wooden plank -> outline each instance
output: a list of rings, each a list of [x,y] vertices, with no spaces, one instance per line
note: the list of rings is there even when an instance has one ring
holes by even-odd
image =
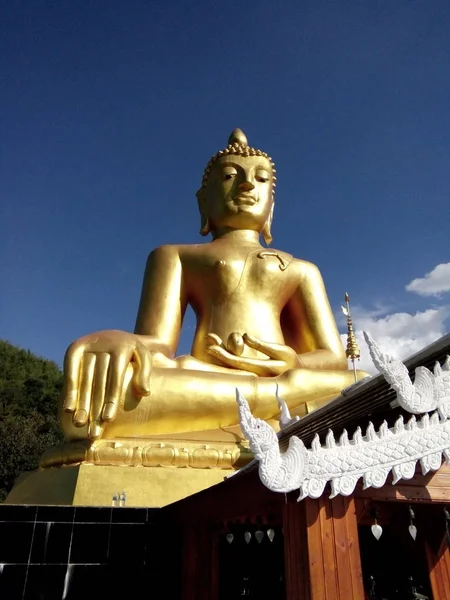
[[[319,513],[320,509],[318,500],[307,498],[303,501],[305,504],[307,531],[308,557],[309,561],[309,572],[310,592],[311,600],[327,600],[325,588],[325,577],[322,557],[323,551]]]
[[[420,465],[416,467],[416,472],[413,478],[404,480],[401,481],[406,485],[430,485],[436,487],[446,487],[450,485],[450,464],[443,462],[438,471],[432,471],[423,476]]]
[[[336,572],[338,581],[339,593],[339,598],[343,599],[350,598],[356,598],[353,592],[351,561],[351,548],[349,553],[349,544],[347,526],[346,520],[348,507],[347,499],[342,496],[338,496],[331,500],[332,513],[334,530],[334,538],[336,565]],[[355,515],[352,516],[356,519]]]
[[[196,584],[195,579],[196,574],[197,550],[197,541],[194,529],[192,526],[187,526],[184,530],[183,540],[182,567],[182,600],[195,600],[195,588]]]
[[[308,543],[309,570],[311,585],[311,600],[344,600],[364,598],[364,594],[357,524],[355,500],[340,496],[333,499],[322,497],[318,500],[305,500],[308,527],[307,531]]]
[[[441,566],[442,580],[446,582],[446,594],[448,595],[450,591],[450,550],[448,546],[446,537],[444,536],[438,552],[439,558],[438,558],[440,566]]]
[[[449,584],[448,589],[450,589],[450,548],[447,542],[447,540],[444,536],[443,544],[445,547],[445,558],[445,562],[447,574],[447,578],[448,584]]]
[[[440,600],[441,596],[441,591],[439,588],[439,579],[436,567],[434,563],[432,554],[428,543],[426,543],[425,546],[427,562],[430,582],[431,587],[433,596],[433,600]]]
[[[293,563],[293,556],[296,550],[296,543],[297,543],[295,530],[296,526],[295,519],[291,506],[291,501],[284,505],[283,514],[283,521],[284,543],[285,565],[285,580],[286,596],[289,600],[294,598],[297,591],[300,586],[297,575],[297,571]]]
[[[211,567],[211,586],[209,596],[210,600],[218,600],[219,596],[219,537],[217,534],[212,537],[211,542],[211,559],[210,563]]]
[[[216,572],[218,567],[217,560],[217,555],[214,551],[215,540],[212,531],[208,530],[204,523],[196,522],[191,522],[185,527],[182,564],[182,600],[216,600],[218,595],[218,582],[216,591],[214,588],[214,579],[218,577]]]
[[[369,488],[366,490],[355,490],[355,497],[383,501],[417,502],[426,503],[436,502],[437,503],[450,503],[450,489],[429,487],[409,486],[398,484],[394,486],[387,484],[381,488]]]
[[[334,539],[336,562],[336,572],[338,581],[340,598],[354,598],[350,564],[350,556],[347,549],[348,543],[347,535],[346,516],[347,504],[346,499],[342,496],[338,496],[331,501],[333,515]]]
[[[319,517],[322,545],[322,555],[324,575],[325,596],[326,600],[335,600],[339,598],[339,592],[337,572],[337,563],[335,549],[335,536],[331,503],[329,499],[322,496],[318,501],[319,505]]]
[[[283,523],[285,564],[286,600],[310,600],[309,580],[308,557],[306,530],[306,526],[305,507],[304,503],[297,503],[293,495],[290,495],[283,507]]]
[[[283,508],[283,523],[284,543],[285,565],[285,582],[287,599],[295,598],[295,595],[301,586],[299,579],[300,571],[295,568],[294,557],[296,553],[297,538],[296,531],[297,525],[294,512],[292,509],[292,502],[287,502]]]
[[[370,504],[370,500],[365,498],[357,498],[353,498],[355,505],[355,511],[358,524],[360,520],[365,513],[367,509],[367,508]]]
[[[353,593],[352,598],[364,598],[364,590],[358,532],[358,526],[355,503],[353,498],[344,498],[346,532],[347,546],[346,550],[349,558],[351,578]],[[347,596],[341,595],[342,600],[346,600]]]
[[[450,501],[450,466],[444,463],[438,471],[423,476],[419,467],[414,477],[409,480],[401,480],[397,485],[392,485],[392,475],[389,476],[385,485],[381,489],[369,488],[363,491],[362,482],[358,484],[355,490],[354,497],[362,499],[374,499],[382,501],[429,502],[438,502],[445,503]]]
[[[259,478],[258,471],[256,470],[244,475],[238,474],[222,483],[195,494],[164,508],[167,517],[183,525],[189,518],[196,519],[201,515],[203,520],[233,519],[240,515],[246,516],[260,512],[268,513],[278,509],[278,515],[281,515],[280,503],[284,503],[284,495],[273,492],[264,486]]]
[[[430,580],[433,596],[433,600],[447,600],[447,590],[450,590],[450,582],[448,581],[440,560],[436,555],[429,543],[426,543],[425,546]]]

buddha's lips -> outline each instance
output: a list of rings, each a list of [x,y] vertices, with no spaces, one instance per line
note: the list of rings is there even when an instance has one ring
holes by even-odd
[[[256,204],[257,200],[253,195],[241,194],[239,195],[234,197],[233,200],[236,204],[243,205],[247,205],[251,206],[255,204]]]

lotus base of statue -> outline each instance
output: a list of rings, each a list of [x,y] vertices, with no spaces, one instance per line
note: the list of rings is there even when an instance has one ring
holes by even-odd
[[[132,468],[125,466],[92,465],[86,462],[80,464],[58,468],[40,469],[34,472],[22,473],[4,504],[24,505],[91,506],[112,506],[115,494],[126,491],[126,507],[139,507],[156,508],[168,505],[223,481],[225,477],[235,471],[220,469],[205,469],[166,467],[140,467]]]
[[[185,436],[163,436],[148,438],[101,439],[93,441],[70,442],[48,449],[41,458],[40,468],[36,471],[21,474],[5,503],[11,504],[109,506],[115,493],[125,490],[127,499],[127,506],[138,506],[155,507],[164,506],[219,483],[252,460],[253,456],[248,447],[248,443],[235,434],[222,432],[221,439],[214,439],[214,435],[207,436],[202,432],[202,439],[195,439],[195,434],[191,434],[189,440]]]

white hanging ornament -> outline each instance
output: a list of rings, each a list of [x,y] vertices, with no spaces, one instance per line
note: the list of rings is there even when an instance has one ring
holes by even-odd
[[[273,540],[275,536],[275,531],[271,528],[267,530],[267,535],[271,543]]]
[[[415,525],[414,524],[415,514],[411,506],[411,505],[408,507],[410,519],[410,524],[408,528],[408,530],[413,540],[415,541],[417,536],[417,529]]]
[[[379,540],[381,536],[383,531],[382,527],[378,524],[376,520],[375,520],[374,524],[371,527],[371,531],[373,535],[377,541]]]
[[[264,532],[260,530],[259,530],[255,532],[255,537],[258,543],[261,543],[264,537]]]
[[[245,542],[248,544],[250,542],[251,538],[252,537],[250,532],[246,531],[244,535]]]
[[[229,544],[231,544],[232,543],[234,539],[234,535],[232,533],[229,533],[226,535],[226,539]]]

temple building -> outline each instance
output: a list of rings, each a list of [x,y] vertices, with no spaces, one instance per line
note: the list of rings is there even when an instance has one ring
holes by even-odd
[[[450,407],[450,370],[442,374],[446,381],[442,404],[441,429],[446,432],[430,431],[435,444],[427,443],[423,434],[430,420],[411,422],[411,414],[397,403],[395,392],[381,374],[290,426],[278,436],[280,448],[286,452],[294,436],[313,448],[318,435],[326,448],[315,451],[320,455],[314,468],[310,457],[310,472],[316,475],[327,466],[326,452],[332,453],[330,473],[335,476],[324,487],[310,478],[308,495],[299,500],[299,492],[271,493],[262,482],[256,461],[219,485],[173,505],[170,510],[179,524],[185,527],[183,598],[237,598],[244,595],[257,598],[299,599],[304,600],[409,598],[442,600],[450,598],[450,466],[441,460],[443,453],[448,462],[450,456],[448,411]],[[433,369],[437,363],[449,366],[450,334],[405,362],[411,376],[417,367]],[[337,440],[352,438],[359,430],[368,431],[362,443],[376,442],[369,453],[360,448],[361,459],[355,468],[366,477],[352,477],[351,456],[339,457],[340,449],[351,447]],[[403,443],[401,431],[396,444],[395,427],[404,418],[407,442]],[[285,468],[294,474],[301,464],[292,463]],[[373,448],[377,443],[381,449],[379,455]]]
[[[382,599],[389,598],[448,600],[450,592],[450,466],[442,462],[442,452],[448,460],[450,452],[450,420],[444,416],[449,407],[449,372],[444,370],[450,350],[449,334],[404,363],[412,377],[417,367],[435,368],[436,363],[443,365],[446,384],[441,389],[440,419],[411,420],[411,414],[397,402],[397,393],[380,374],[281,431],[278,437],[282,457],[295,437],[312,449],[317,435],[322,442],[334,453],[334,477],[321,489],[310,484],[307,496],[299,501],[299,490],[284,493],[272,491],[262,483],[257,459],[220,483],[162,508],[130,508],[117,496],[112,507],[0,505],[0,539],[9,541],[0,545],[0,598],[105,598],[127,580],[134,590],[149,585],[157,597],[199,600],[230,599],[242,597],[307,600]],[[351,469],[337,460],[343,437],[351,439],[362,429],[364,442],[371,438],[384,447],[383,454],[372,453],[372,461],[361,460],[359,469],[367,478],[351,478]],[[395,447],[395,426],[403,417],[406,434],[411,436],[404,454]],[[433,442],[420,435],[429,427]],[[291,464],[291,475],[300,464]],[[344,481],[346,471],[351,481]]]

